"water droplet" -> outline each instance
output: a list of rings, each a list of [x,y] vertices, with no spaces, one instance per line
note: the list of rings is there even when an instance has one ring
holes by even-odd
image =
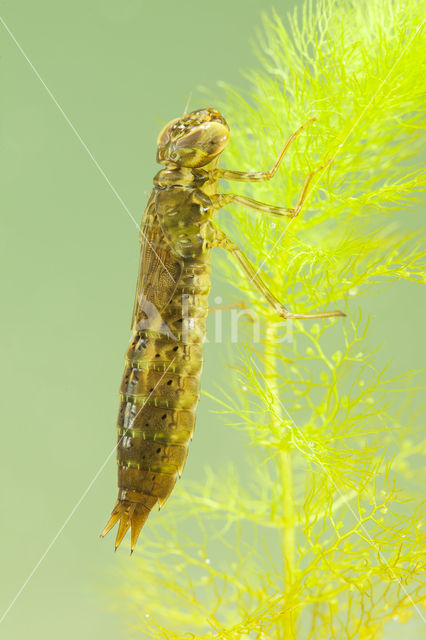
[[[241,389],[243,390],[241,391],[247,391],[247,386],[243,385]]]
[[[209,565],[211,564],[211,560],[208,558],[206,558],[205,561],[206,564]]]

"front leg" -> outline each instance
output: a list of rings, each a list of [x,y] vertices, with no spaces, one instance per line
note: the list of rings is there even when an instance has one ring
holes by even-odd
[[[272,168],[273,169],[256,172],[252,171],[248,172],[237,171],[218,168],[209,172],[209,176],[210,180],[214,181],[220,178],[231,180],[249,182],[254,182],[267,181],[273,178],[290,146],[299,135],[305,129],[318,118],[313,117],[300,127],[297,131],[290,135],[284,146],[280,152]]]
[[[242,195],[236,194],[218,194],[211,197],[214,208],[218,210],[229,203],[234,203],[243,205],[271,216],[280,217],[296,217],[304,205],[308,192],[308,188],[315,174],[324,169],[332,161],[329,160],[310,173],[306,177],[295,208],[280,207],[263,203]]]
[[[341,316],[345,316],[344,313],[338,310],[308,313],[293,313],[287,310],[285,306],[278,300],[268,288],[259,276],[257,271],[250,262],[241,250],[220,230],[214,228],[214,241],[212,246],[222,248],[230,252],[240,265],[255,287],[266,301],[277,314],[285,319],[306,319],[325,318]]]

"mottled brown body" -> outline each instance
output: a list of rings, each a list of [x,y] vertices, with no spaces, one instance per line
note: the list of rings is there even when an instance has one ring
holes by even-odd
[[[195,411],[200,397],[200,385],[210,285],[210,269],[209,222],[215,211],[210,196],[217,192],[217,179],[208,180],[208,174],[195,168],[180,167],[169,163],[156,175],[143,220],[141,234],[141,260],[132,325],[133,335],[126,354],[126,364],[120,391],[117,452],[119,493],[118,500],[106,529],[110,528],[120,519],[116,546],[132,525],[132,548],[150,511],[156,503],[160,506],[165,502],[182,472],[195,425]],[[204,118],[211,122],[213,111],[205,111]],[[225,123],[218,113],[219,123]],[[214,158],[210,165],[216,165]]]
[[[282,318],[313,318],[343,315],[339,311],[299,314],[289,312],[268,289],[242,252],[213,223],[213,215],[224,205],[234,202],[275,217],[298,215],[306,196],[311,179],[321,167],[307,176],[295,209],[264,204],[241,195],[218,193],[218,178],[255,182],[272,178],[291,143],[314,118],[289,137],[271,171],[243,172],[219,169],[220,156],[229,139],[229,128],[220,113],[213,109],[200,109],[169,123],[159,135],[157,161],[166,166],[154,177],[154,185],[143,218],[141,232],[141,257],[132,325],[133,335],[126,354],[126,364],[120,391],[117,451],[119,493],[117,502],[102,535],[106,534],[119,520],[116,549],[131,526],[131,551],[152,508],[165,502],[184,466],[195,423],[195,412],[199,398],[208,302],[211,247],[219,247],[229,251],[260,293]]]

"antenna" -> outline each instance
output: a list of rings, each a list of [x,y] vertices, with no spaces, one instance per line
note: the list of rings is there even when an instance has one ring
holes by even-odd
[[[192,95],[192,90],[189,94],[188,98],[184,111],[183,115],[186,115],[188,111],[188,109]]]

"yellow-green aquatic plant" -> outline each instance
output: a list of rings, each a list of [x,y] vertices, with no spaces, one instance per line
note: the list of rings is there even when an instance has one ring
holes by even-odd
[[[388,215],[399,209],[407,218],[425,183],[416,162],[421,121],[425,50],[419,4],[413,0],[342,2],[323,0],[306,5],[302,15],[292,15],[288,30],[277,14],[265,19],[258,47],[261,68],[249,73],[252,89],[244,96],[225,86],[221,108],[231,126],[231,141],[225,164],[231,168],[259,170],[270,166],[285,138],[314,114],[320,120],[298,139],[272,183],[241,186],[239,190],[261,201],[293,206],[307,171],[330,158],[334,161],[314,179],[305,211],[291,222],[279,223],[237,209],[217,220],[250,256],[275,294],[295,311],[344,308],[347,319],[293,322],[288,332],[224,255],[219,268],[236,285],[236,300],[243,294],[262,320],[262,341],[232,350],[237,365],[228,369],[227,392],[218,393],[219,413],[247,435],[250,474],[241,479],[233,468],[209,474],[195,486],[180,483],[161,518],[152,519],[131,564],[126,563],[122,598],[135,607],[142,619],[134,637],[174,638],[371,640],[383,637],[386,622],[424,615],[421,582],[424,540],[416,497],[407,505],[408,493],[399,491],[399,482],[409,483],[423,446],[409,431],[406,405],[416,385],[408,376],[391,379],[375,366],[375,350],[368,347],[368,320],[360,316],[356,297],[398,278],[424,282],[424,269],[420,238]]]

